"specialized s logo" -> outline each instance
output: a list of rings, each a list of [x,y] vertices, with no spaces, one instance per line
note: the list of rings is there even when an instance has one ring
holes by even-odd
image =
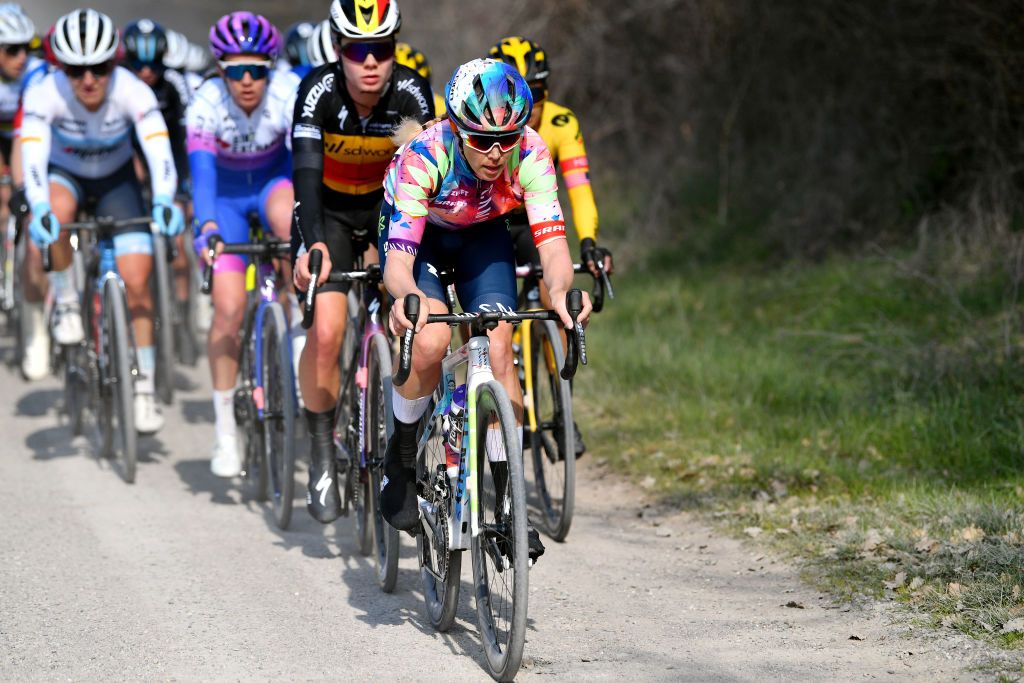
[[[317,104],[319,100],[324,93],[332,91],[334,79],[334,73],[327,73],[319,82],[312,86],[305,98],[303,106],[302,115],[305,118],[312,118]]]
[[[407,78],[398,81],[396,85],[397,91],[409,93],[416,101],[422,112],[425,114],[429,111],[427,101],[425,96],[421,89],[417,87],[415,79]]]

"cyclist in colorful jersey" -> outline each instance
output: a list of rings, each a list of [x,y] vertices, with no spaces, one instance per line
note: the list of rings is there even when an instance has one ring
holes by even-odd
[[[614,272],[611,251],[597,246],[598,215],[589,176],[589,165],[578,120],[572,110],[548,100],[548,85],[549,67],[546,53],[539,44],[521,37],[505,37],[490,49],[490,57],[501,60],[517,69],[529,85],[534,99],[534,109],[528,125],[538,132],[550,150],[554,163],[560,168],[572,207],[575,231],[580,239],[580,254],[582,260],[594,274],[598,274],[597,262],[601,261],[608,274]],[[521,265],[541,263],[530,235],[529,225],[524,211],[517,211],[512,214],[511,226],[517,261]],[[574,422],[576,451],[578,457],[587,449],[578,428]],[[542,282],[540,289],[540,298],[543,306],[550,307],[550,297]]]
[[[396,43],[395,59],[396,63],[407,67],[415,71],[433,86],[431,80],[432,70],[426,55],[408,43],[400,42]],[[436,116],[444,116],[445,110],[444,96],[434,91],[433,98]]]
[[[572,287],[573,273],[550,153],[538,134],[526,126],[533,103],[528,86],[516,70],[497,60],[478,59],[458,67],[446,89],[447,118],[424,130],[398,151],[387,172],[379,241],[383,256],[385,286],[397,301],[412,293],[421,299],[421,312],[446,313],[445,292],[437,271],[454,267],[456,293],[465,311],[516,310],[515,254],[508,228],[508,212],[525,203],[533,241],[538,250],[553,305],[567,329],[573,324],[564,304],[567,291]],[[417,425],[440,378],[440,364],[452,336],[448,326],[423,325],[423,315],[415,338],[412,369],[407,383],[393,390],[395,430],[385,453],[385,478],[380,497],[382,515],[396,529],[413,530],[418,523],[415,468]],[[495,377],[506,388],[519,422],[520,443],[522,438],[522,394],[513,365],[511,345],[512,325],[503,323],[489,333],[491,362]],[[497,433],[488,435],[486,452],[496,481],[507,480],[507,456]],[[412,327],[401,305],[391,307],[391,326],[396,332]],[[538,533],[530,527],[530,554],[534,560],[544,551]],[[580,321],[585,324],[592,306],[586,294]]]
[[[202,259],[208,258],[206,246],[211,236],[218,235],[225,243],[248,243],[250,236],[248,214],[258,212],[263,223],[284,240],[290,237],[292,203],[291,164],[288,146],[294,103],[300,79],[293,74],[272,69],[280,47],[279,33],[265,17],[247,12],[234,12],[219,19],[210,30],[210,48],[219,63],[217,76],[207,79],[196,93],[188,112],[188,146],[193,178],[196,248]],[[210,467],[215,475],[234,477],[242,470],[236,440],[234,397],[240,347],[240,330],[246,303],[246,260],[240,255],[223,255],[215,260],[213,296],[214,314],[207,345],[213,386],[216,438]]]
[[[331,7],[330,30],[332,48],[342,58],[313,70],[302,82],[295,108],[293,133],[294,177],[296,199],[293,238],[300,238],[307,249],[318,248],[325,254],[320,287],[323,310],[333,311],[334,315],[317,315],[299,362],[299,378],[311,440],[311,462],[307,505],[313,517],[325,524],[340,515],[333,437],[333,418],[340,385],[338,359],[345,328],[348,285],[323,283],[331,269],[350,270],[355,255],[363,253],[375,238],[384,173],[397,146],[389,139],[393,129],[404,117],[424,122],[434,117],[429,84],[416,73],[394,63],[395,35],[400,25],[399,9],[395,0],[334,0]],[[304,254],[296,259],[295,285],[304,291],[309,283],[308,257]],[[374,253],[366,261],[376,262]]]
[[[53,52],[62,68],[26,90],[20,140],[25,170],[26,192],[32,213],[28,234],[41,249],[53,245],[50,281],[55,301],[54,339],[63,344],[76,343],[83,335],[76,293],[69,271],[71,259],[69,235],[60,233],[60,224],[75,220],[79,209],[121,220],[146,215],[145,206],[133,166],[132,131],[138,136],[150,169],[154,220],[164,234],[175,235],[183,229],[183,215],[172,203],[177,181],[167,130],[152,91],[129,71],[113,64],[120,38],[109,17],[92,9],[73,11],[58,20],[51,37]],[[148,224],[117,229],[112,240],[118,270],[124,282],[137,347],[140,376],[135,383],[135,426],[142,433],[159,431],[164,419],[154,396],[153,306],[149,279],[152,272],[152,242]]]

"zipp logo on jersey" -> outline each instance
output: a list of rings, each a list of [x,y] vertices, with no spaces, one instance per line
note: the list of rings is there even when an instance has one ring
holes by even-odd
[[[306,118],[312,118],[317,104],[324,93],[332,91],[335,77],[333,73],[326,73],[318,83],[314,84],[306,96],[303,106],[302,115]]]
[[[397,91],[402,92],[406,92],[413,96],[420,108],[424,113],[429,111],[426,97],[420,88],[416,87],[416,81],[412,78],[398,80],[396,87]]]

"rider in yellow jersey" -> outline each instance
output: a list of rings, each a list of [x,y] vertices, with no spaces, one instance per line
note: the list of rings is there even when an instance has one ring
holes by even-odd
[[[415,71],[429,82],[433,90],[431,76],[432,71],[428,60],[422,52],[407,43],[400,42],[396,44],[394,58],[397,64],[403,65]],[[444,96],[433,91],[433,97],[435,108],[435,115],[442,118],[446,113]]]
[[[614,271],[611,251],[597,246],[598,214],[589,177],[589,164],[578,119],[570,109],[548,100],[547,80],[550,71],[546,55],[540,44],[521,37],[513,36],[504,38],[491,48],[489,55],[516,68],[529,84],[534,102],[533,110],[527,125],[539,133],[561,173],[569,195],[575,230],[581,242],[580,250],[581,258],[594,275],[598,275],[598,262],[603,262],[604,270],[610,274]],[[512,213],[511,228],[518,264],[540,264],[523,212]],[[552,305],[542,281],[540,287],[541,303],[548,309]],[[585,445],[577,427],[576,440],[577,457],[585,451]]]

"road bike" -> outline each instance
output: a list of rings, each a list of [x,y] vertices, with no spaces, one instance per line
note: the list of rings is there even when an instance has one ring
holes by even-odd
[[[353,282],[348,298],[348,320],[339,359],[341,378],[339,397],[335,408],[334,435],[343,516],[348,516],[350,508],[355,512],[355,535],[358,548],[363,555],[373,555],[378,583],[384,592],[392,592],[398,579],[399,532],[382,520],[377,499],[383,474],[383,458],[387,440],[393,431],[391,407],[391,347],[385,328],[382,296],[378,286],[382,280],[380,264],[372,264],[363,269],[357,258],[357,270],[346,272],[330,272],[327,282]],[[310,253],[311,284],[304,299],[303,325],[307,330],[312,324],[322,257],[318,249]]]
[[[82,288],[81,309],[85,337],[81,343],[64,348],[65,408],[75,435],[82,433],[86,411],[90,412],[94,421],[94,440],[102,457],[120,460],[123,480],[134,483],[137,460],[137,436],[134,423],[134,381],[138,374],[135,340],[129,318],[124,284],[117,272],[113,244],[113,232],[118,228],[152,224],[149,216],[117,220],[101,217],[60,226],[63,230],[71,231],[81,245],[82,234],[93,233],[97,246],[84,261],[84,282]],[[48,268],[48,250],[43,250],[44,270]]]
[[[558,369],[563,365],[564,347],[560,323],[550,320],[524,320],[513,335],[514,360],[523,390],[524,420],[524,454],[532,467],[533,498],[541,513],[540,522],[545,532],[555,541],[564,541],[570,529],[574,512],[576,447],[576,433],[572,402],[572,389],[569,380],[559,376]],[[516,276],[524,280],[519,299],[519,308],[536,311],[540,305],[538,285],[544,274],[540,265],[516,267]],[[574,272],[592,275],[595,281],[591,294],[594,312],[602,310],[606,291],[612,299],[614,295],[608,276],[599,265],[599,276],[594,276],[584,264],[574,264]]]
[[[239,360],[239,381],[234,397],[234,414],[243,438],[243,477],[253,498],[260,502],[271,499],[276,525],[285,530],[290,524],[293,506],[296,439],[295,430],[298,407],[292,363],[292,343],[284,308],[279,300],[279,277],[273,261],[290,255],[290,244],[275,237],[263,234],[261,229],[252,242],[228,244],[215,235],[208,242],[208,257],[201,287],[203,294],[211,294],[213,286],[213,264],[217,257],[218,247],[222,246],[221,254],[237,254],[251,257],[255,274],[253,286],[247,288],[247,303],[241,331],[242,342]]]
[[[524,473],[515,412],[505,390],[492,374],[487,333],[502,322],[520,323],[524,320],[559,320],[555,311],[504,311],[469,314],[428,315],[425,322],[453,325],[470,322],[470,341],[443,359],[440,382],[433,395],[433,406],[427,411],[417,449],[417,486],[422,528],[417,530],[417,548],[427,615],[434,628],[442,632],[451,627],[457,610],[463,550],[471,553],[477,616],[488,671],[493,678],[504,681],[513,679],[521,663],[526,632],[528,589],[528,527]],[[569,335],[568,352],[560,375],[567,379],[574,375],[578,361],[586,364],[586,345],[582,325],[576,323]],[[398,370],[393,381],[400,386],[409,378],[414,332],[408,329],[402,337]],[[506,458],[481,467],[481,454],[487,453],[487,432],[496,427]],[[466,409],[455,419],[451,407],[459,380],[466,385]],[[567,309],[575,322],[582,309],[582,292],[574,289],[567,294]],[[415,325],[419,319],[419,298],[410,294],[403,302],[406,317]]]

